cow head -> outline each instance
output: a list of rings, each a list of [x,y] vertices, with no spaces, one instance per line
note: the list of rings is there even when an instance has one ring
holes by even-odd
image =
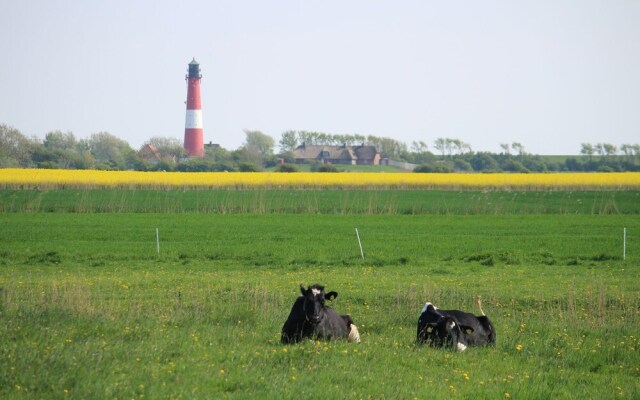
[[[473,333],[473,328],[466,326],[459,325],[452,317],[441,316],[436,322],[428,323],[425,328],[425,337],[427,342],[434,347],[441,347],[454,348],[460,351],[464,351],[468,345],[465,335]]]
[[[324,286],[315,284],[306,288],[302,285],[300,285],[301,292],[304,299],[303,308],[306,320],[312,324],[316,324],[320,322],[323,316],[325,307],[325,300],[332,300],[337,297],[338,293],[334,291],[327,293],[324,292]]]

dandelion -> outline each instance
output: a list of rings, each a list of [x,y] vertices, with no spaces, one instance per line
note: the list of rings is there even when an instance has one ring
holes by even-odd
[[[516,350],[519,351],[521,351],[523,349],[523,345],[521,344],[517,344],[516,346]]]
[[[510,394],[507,392],[504,393],[504,398],[510,398]]]

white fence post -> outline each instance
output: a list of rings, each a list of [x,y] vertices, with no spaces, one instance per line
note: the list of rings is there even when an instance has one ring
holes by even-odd
[[[623,261],[626,260],[626,227],[624,227],[623,232]]]
[[[364,260],[365,258],[362,245],[361,242],[358,230],[359,229],[355,228],[356,233],[360,249],[362,258]]]

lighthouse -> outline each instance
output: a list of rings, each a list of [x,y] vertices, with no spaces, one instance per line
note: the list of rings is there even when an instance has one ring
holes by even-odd
[[[188,74],[185,78],[187,82],[187,88],[186,115],[185,124],[184,147],[188,155],[192,157],[204,157],[204,146],[202,116],[200,88],[201,75],[199,63],[193,58],[188,67]]]

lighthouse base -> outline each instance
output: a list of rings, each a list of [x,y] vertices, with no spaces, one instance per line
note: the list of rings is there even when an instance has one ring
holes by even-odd
[[[203,129],[186,129],[185,132],[184,143],[184,147],[189,157],[204,157]]]

